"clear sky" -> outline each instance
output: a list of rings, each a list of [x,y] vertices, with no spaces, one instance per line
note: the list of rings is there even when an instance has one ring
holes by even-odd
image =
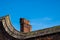
[[[60,25],[60,0],[0,0],[0,17],[3,16],[8,15],[9,13],[11,22],[12,23],[15,28],[15,29],[20,30],[20,27],[19,20],[22,16],[22,18],[26,18],[26,19],[30,20],[30,24],[32,25],[32,29],[33,31],[36,30],[47,28],[57,25]]]

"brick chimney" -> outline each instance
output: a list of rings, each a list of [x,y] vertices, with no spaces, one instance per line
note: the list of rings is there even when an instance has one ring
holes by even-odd
[[[29,21],[23,18],[20,18],[20,28],[21,32],[26,32],[24,33],[29,32],[31,31],[31,26]]]

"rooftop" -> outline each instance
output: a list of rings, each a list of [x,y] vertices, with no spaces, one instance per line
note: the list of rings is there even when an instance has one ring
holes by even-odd
[[[29,38],[34,37],[41,36],[54,33],[59,32],[60,32],[60,24],[59,26],[55,26],[53,27],[40,30],[28,32],[26,33],[17,31],[13,26],[10,21],[9,15],[5,16],[4,16],[0,18],[1,22],[2,20],[3,26],[5,29],[5,30],[7,33],[15,38],[21,39],[23,36],[24,40],[25,38]]]

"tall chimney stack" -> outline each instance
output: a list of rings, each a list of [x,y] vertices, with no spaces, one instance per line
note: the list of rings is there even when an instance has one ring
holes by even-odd
[[[31,31],[31,26],[29,21],[23,18],[20,18],[20,28],[21,32],[26,32],[24,33],[29,32]]]

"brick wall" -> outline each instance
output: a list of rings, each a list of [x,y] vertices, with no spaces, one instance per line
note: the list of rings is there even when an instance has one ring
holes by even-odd
[[[20,19],[20,23],[21,29],[20,28],[21,32],[30,32],[31,30],[31,26],[28,20],[27,20],[23,18]]]

